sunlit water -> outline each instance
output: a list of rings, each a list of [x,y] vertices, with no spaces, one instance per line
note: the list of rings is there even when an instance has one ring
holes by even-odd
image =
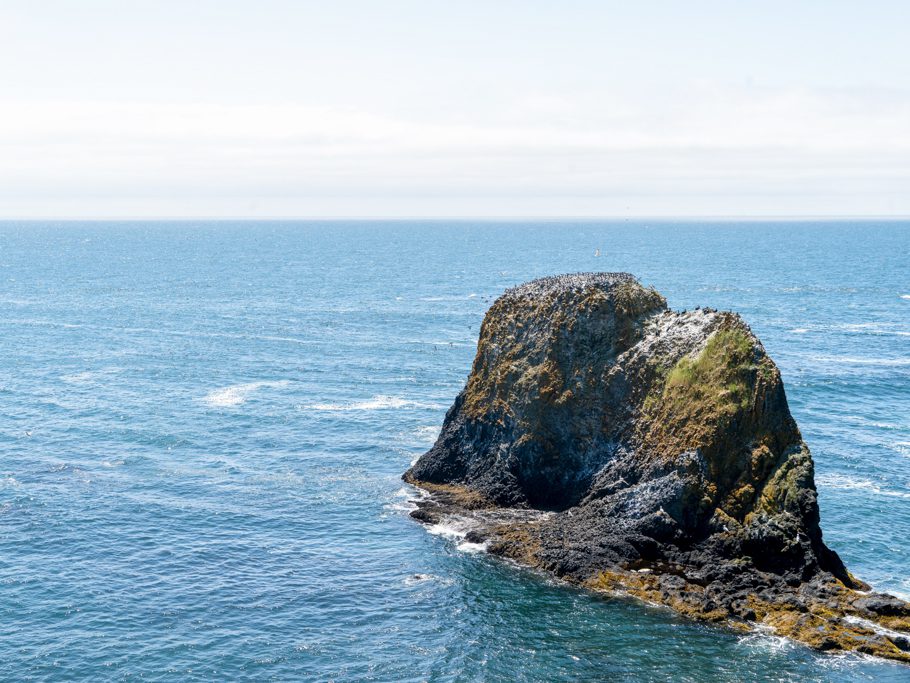
[[[446,535],[433,535],[407,517],[409,495],[398,475],[433,442],[447,408],[467,377],[480,321],[491,300],[509,286],[545,274],[592,270],[628,271],[658,288],[677,310],[701,305],[740,311],[782,369],[792,410],[815,456],[825,537],[855,573],[883,590],[910,595],[910,223],[639,223],[330,223],[0,224],[0,616],[0,677],[6,680],[592,681],[596,680],[793,681],[909,680],[910,669],[853,656],[824,656],[767,635],[740,636],[634,602],[596,598],[484,555]]]

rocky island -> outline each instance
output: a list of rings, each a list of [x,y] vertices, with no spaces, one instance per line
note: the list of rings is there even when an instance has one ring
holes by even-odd
[[[430,493],[411,515],[426,523],[456,522],[491,553],[517,561],[592,590],[630,595],[669,607],[686,616],[745,630],[762,626],[821,650],[851,650],[910,663],[910,604],[877,592],[852,575],[822,537],[811,455],[788,408],[781,375],[755,335],[737,314],[706,309],[674,313],[660,294],[627,274],[593,273],[544,278],[507,290],[490,308],[481,327],[476,356],[467,384],[447,413],[438,441],[404,474],[404,480]]]

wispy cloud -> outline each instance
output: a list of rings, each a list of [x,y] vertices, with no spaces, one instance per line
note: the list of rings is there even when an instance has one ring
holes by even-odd
[[[197,199],[200,213],[219,213],[211,197],[280,198],[292,213],[308,214],[314,196],[368,198],[350,213],[371,212],[369,196],[514,197],[531,192],[537,197],[606,196],[605,207],[618,206],[624,196],[656,195],[714,197],[720,213],[736,212],[721,198],[732,194],[741,197],[800,193],[837,198],[848,186],[875,208],[910,178],[910,93],[898,90],[730,88],[705,85],[652,97],[613,96],[603,92],[575,99],[533,96],[491,116],[427,119],[345,107],[187,103],[147,104],[120,102],[5,102],[0,107],[0,199],[13,215],[33,198],[45,198],[48,213],[55,213],[54,202],[69,197],[147,197],[165,213],[170,198]],[[506,212],[520,213],[519,205],[510,200]],[[910,212],[909,203],[885,207]]]

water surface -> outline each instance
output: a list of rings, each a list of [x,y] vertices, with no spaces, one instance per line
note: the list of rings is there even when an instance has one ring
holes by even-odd
[[[781,367],[792,410],[815,457],[825,538],[853,571],[879,589],[910,596],[910,224],[896,222],[702,223],[624,221],[610,222],[0,223],[0,593],[2,678],[13,680],[617,681],[816,681],[909,680],[909,669],[853,656],[823,656],[773,636],[742,636],[685,621],[670,612],[631,601],[599,599],[481,554],[460,551],[456,540],[429,534],[406,516],[408,495],[398,476],[433,442],[447,408],[467,377],[483,312],[504,288],[541,275],[588,270],[624,270],[659,288],[674,309],[708,306],[740,311]]]

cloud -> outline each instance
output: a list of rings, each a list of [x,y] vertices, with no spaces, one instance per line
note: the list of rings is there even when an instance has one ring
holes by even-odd
[[[905,190],[910,171],[910,93],[898,90],[723,87],[708,85],[636,96],[625,93],[594,92],[571,99],[532,94],[485,114],[481,108],[447,118],[407,116],[386,111],[287,104],[234,104],[95,102],[4,102],[0,107],[0,214],[48,213],[75,210],[83,197],[85,214],[98,196],[135,204],[135,214],[181,211],[208,215],[237,210],[237,199],[282,198],[282,208],[304,214],[314,202],[295,202],[295,198],[344,197],[358,201],[369,214],[370,197],[435,198],[441,213],[449,213],[444,198],[486,198],[476,204],[490,212],[490,197],[502,197],[502,212],[517,213],[524,197],[540,208],[542,198],[664,196],[664,206],[693,206],[692,197],[713,198],[721,213],[736,213],[719,196],[761,196],[763,207],[774,195],[787,198],[781,205],[794,206],[793,196],[802,194],[807,212],[849,189],[867,198],[870,214],[880,210],[910,212]],[[395,213],[409,214],[404,200]]]

